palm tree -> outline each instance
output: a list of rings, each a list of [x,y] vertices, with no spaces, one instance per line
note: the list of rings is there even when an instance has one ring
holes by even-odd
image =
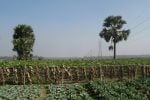
[[[32,49],[35,41],[35,39],[32,27],[28,25],[22,24],[20,24],[14,28],[13,41],[12,41],[14,46],[13,51],[16,51],[18,55],[18,59],[21,60],[26,60],[31,58],[32,56],[31,52],[34,50]]]
[[[129,36],[130,30],[128,29],[129,30],[122,29],[124,24],[126,24],[126,21],[122,19],[122,16],[108,16],[104,21],[103,25],[103,29],[102,30],[99,34],[100,37],[105,39],[106,42],[110,42],[111,41],[114,45],[109,47],[109,50],[112,50],[113,48],[114,52],[114,59],[116,59],[116,44],[121,41],[123,40],[127,40],[128,36]]]

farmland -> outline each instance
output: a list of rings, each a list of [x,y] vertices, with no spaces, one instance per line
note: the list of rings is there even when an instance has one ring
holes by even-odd
[[[148,78],[149,79],[144,79],[128,81],[118,81],[120,82],[112,81],[103,81],[97,80],[82,84],[77,83],[71,84],[61,84],[57,85],[53,84],[47,85],[8,85],[0,86],[0,100],[34,100],[36,99],[43,100],[86,100],[125,100],[129,99],[136,100],[149,100],[150,98],[150,79]],[[43,90],[45,91],[44,94],[42,92]]]
[[[87,82],[92,80],[99,79],[103,80],[107,79],[111,79],[122,80],[127,79],[131,80],[141,78],[146,78],[150,76],[150,59],[119,59],[114,61],[114,60],[107,59],[103,60],[95,59],[68,59],[66,60],[47,60],[19,61],[15,60],[11,61],[1,61],[0,64],[0,84],[20,84],[18,85],[25,84],[38,84],[65,83],[66,83]]]
[[[0,100],[36,100],[34,99],[41,100],[86,100],[122,100],[126,99],[139,100],[150,100],[150,59],[146,58],[142,59],[116,59],[118,60],[105,59],[99,60],[101,59],[58,59],[25,61],[11,60],[6,60],[0,61]]]
[[[150,13],[148,13],[150,9],[149,4],[150,4],[150,0],[122,0],[115,1],[97,0],[42,0],[1,0],[0,7],[1,16],[0,17],[0,43],[1,47],[0,52],[0,100],[150,100],[150,38],[149,34],[150,30]]]

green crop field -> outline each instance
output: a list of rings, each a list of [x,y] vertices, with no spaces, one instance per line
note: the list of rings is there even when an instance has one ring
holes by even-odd
[[[149,65],[150,63],[150,58],[132,58],[128,59],[118,59],[114,60],[110,59],[57,59],[41,60],[31,60],[27,61],[11,60],[0,60],[0,67],[15,67],[30,66],[34,66],[32,67],[37,66],[44,67],[46,66],[57,67],[61,65],[67,66],[70,67],[81,67],[79,66],[85,67],[99,65],[134,65],[132,64],[139,65],[137,64],[145,65]]]
[[[98,80],[89,82],[84,84],[74,83],[76,84],[62,84],[56,85],[52,84],[50,85],[8,85],[0,86],[0,100],[129,100],[149,100],[150,98],[150,80],[149,78],[147,79],[142,79],[130,81],[123,81],[119,82],[113,81],[102,81]]]

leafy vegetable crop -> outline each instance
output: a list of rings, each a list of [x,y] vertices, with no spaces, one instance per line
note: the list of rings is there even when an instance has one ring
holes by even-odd
[[[43,88],[39,85],[7,85],[3,86],[0,86],[0,100],[35,100],[40,94],[40,90]]]
[[[40,97],[42,89],[46,90],[45,97],[42,98],[45,100],[150,100],[150,78],[146,78],[148,79],[141,79],[129,81],[102,81],[98,80],[96,81],[92,81],[88,83],[82,84],[77,83],[73,84],[63,84],[57,85],[53,84],[47,85],[8,85],[0,86],[0,100],[35,100]]]

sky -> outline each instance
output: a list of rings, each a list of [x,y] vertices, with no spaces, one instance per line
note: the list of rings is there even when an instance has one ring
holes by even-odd
[[[12,36],[14,33],[14,28],[19,24],[26,24],[32,26],[36,39],[33,50],[33,54],[38,56],[49,57],[76,57],[93,56],[97,56],[102,54],[104,56],[112,56],[113,52],[108,50],[108,46],[112,43],[108,43],[103,39],[99,38],[99,32],[103,29],[102,25],[105,18],[111,15],[116,16],[120,14],[127,23],[123,29],[130,29],[131,31],[130,35],[127,41],[122,41],[117,44],[117,55],[149,55],[150,53],[150,10],[149,3],[150,5],[150,0],[0,0],[0,56],[13,56],[17,54],[13,51],[12,52],[13,47],[12,40],[13,40]]]

